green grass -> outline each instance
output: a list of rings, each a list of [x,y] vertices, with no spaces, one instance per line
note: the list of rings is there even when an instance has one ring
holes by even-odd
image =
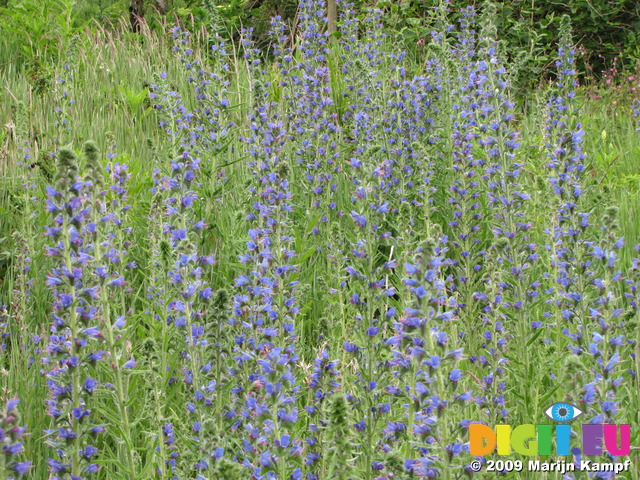
[[[129,280],[132,291],[124,301],[132,313],[126,347],[142,365],[129,378],[132,433],[139,478],[150,478],[159,420],[154,418],[154,356],[163,336],[148,311],[153,310],[145,294],[153,273],[152,238],[158,227],[150,219],[154,168],[167,169],[167,160],[176,154],[175,146],[169,144],[147,93],[160,72],[166,72],[171,89],[181,93],[188,110],[196,106],[192,85],[172,50],[170,39],[150,31],[134,36],[121,27],[111,32],[97,27],[81,36],[76,51],[66,46],[56,59],[43,64],[41,88],[11,61],[15,55],[0,39],[0,124],[6,127],[0,135],[0,305],[7,305],[11,321],[9,347],[3,352],[0,398],[21,397],[22,421],[32,434],[25,441],[25,456],[35,462],[30,479],[46,478],[51,449],[44,444],[42,432],[53,425],[45,410],[47,391],[39,357],[27,336],[41,334],[40,349],[47,343],[52,297],[45,280],[53,261],[43,253],[48,240],[42,233],[51,220],[43,208],[44,190],[56,170],[51,153],[66,144],[77,151],[85,140],[93,139],[104,153],[115,143],[119,161],[130,166],[132,244],[129,255],[140,267]],[[327,259],[318,249],[342,240],[349,250],[360,238],[349,217],[353,187],[348,173],[337,175],[335,200],[346,215],[332,220],[321,236],[311,234],[323,212],[314,211],[303,167],[294,162],[297,145],[295,137],[282,152],[288,159],[295,209],[290,216],[299,269],[291,279],[300,281],[297,352],[300,356],[300,375],[308,373],[320,347],[329,346],[332,357],[341,358],[345,388],[356,378],[357,365],[346,357],[340,346],[357,330],[354,307],[349,306],[349,295],[363,286],[351,284],[341,288],[345,258]],[[199,246],[202,252],[215,253],[218,262],[206,279],[213,288],[234,292],[234,279],[246,268],[238,260],[248,239],[245,217],[254,201],[247,187],[256,185],[241,136],[247,134],[254,93],[244,60],[238,54],[224,75],[229,81],[228,94],[231,106],[222,116],[226,126],[232,123],[230,144],[221,152],[204,153],[195,216],[207,220]],[[619,206],[619,235],[628,241],[619,253],[619,263],[627,276],[640,236],[640,224],[637,218],[640,193],[640,139],[625,98],[603,96],[593,100],[581,90],[582,121],[586,134],[585,203],[596,224],[609,205]],[[563,348],[568,341],[551,328],[539,337],[530,336],[528,325],[519,324],[511,329],[508,399],[511,425],[544,422],[543,409],[582,387],[575,381],[589,375],[572,370],[581,368]],[[527,110],[517,112],[522,144],[520,150],[525,167],[521,178],[532,198],[526,211],[533,224],[531,238],[542,256],[547,238],[544,232],[555,210],[547,184],[544,107],[548,91],[538,91],[527,101]],[[435,164],[434,211],[422,210],[429,228],[450,234],[447,183],[452,177],[447,115],[438,118],[444,143],[436,147],[420,145]],[[388,280],[402,290],[402,262],[411,259],[412,250],[427,234],[423,232],[396,245],[373,245],[370,253],[371,265],[384,262],[394,253],[401,261]],[[621,410],[618,421],[632,424],[632,445],[639,446],[638,380],[628,374],[618,396]],[[99,445],[106,463],[96,478],[123,479],[123,444],[109,434]],[[331,80],[336,115],[344,116],[346,81],[339,72],[339,47],[333,46]],[[183,416],[184,391],[169,388],[164,399],[167,418],[178,422]],[[104,421],[117,423],[108,394],[101,392],[96,403]],[[355,148],[341,131],[334,137],[344,160],[355,154]],[[273,86],[284,120],[293,110],[284,97],[290,90]],[[208,63],[204,32],[197,32],[194,56]],[[468,385],[478,388],[474,381],[484,373],[466,361],[464,368]],[[630,358],[631,346],[627,346],[619,372],[635,367]],[[547,307],[540,301],[526,314],[537,319]],[[27,168],[20,166],[24,141],[31,150]],[[68,127],[57,126],[56,106],[61,109]],[[542,262],[530,277],[542,280],[546,265]],[[454,328],[464,330],[478,320],[464,318]],[[625,333],[637,332],[637,318],[632,318]],[[467,406],[459,415],[478,416],[473,406]],[[31,258],[29,273],[22,274],[26,252]],[[399,311],[408,303],[404,296],[396,302]],[[412,64],[415,73],[422,73],[423,65]],[[624,478],[639,479],[637,469]],[[386,89],[391,76],[383,69]],[[23,183],[36,186],[25,194]],[[71,82],[65,65],[75,74]],[[180,435],[190,435],[183,424]],[[27,369],[31,354],[35,362]],[[531,474],[518,478],[541,478]],[[548,378],[551,371],[559,380]],[[492,244],[488,234],[483,242]],[[446,154],[440,159],[437,148]]]

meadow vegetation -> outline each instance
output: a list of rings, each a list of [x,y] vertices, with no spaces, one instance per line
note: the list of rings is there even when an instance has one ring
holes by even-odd
[[[21,53],[0,39],[0,219],[0,442],[0,477],[35,479],[329,479],[492,478],[496,473],[472,471],[468,434],[469,424],[552,424],[544,413],[552,403],[568,402],[584,412],[579,423],[631,424],[631,445],[640,446],[639,348],[640,224],[636,217],[640,195],[640,84],[633,75],[607,70],[601,83],[576,69],[580,48],[567,17],[559,21],[552,63],[536,77],[537,88],[523,89],[522,65],[501,40],[496,5],[456,8],[443,3],[419,20],[421,48],[405,52],[406,32],[384,26],[383,11],[339,1],[338,34],[326,35],[325,0],[301,0],[294,29],[276,16],[258,43],[250,27],[227,39],[222,24],[164,23],[132,34],[125,21],[84,29],[62,21],[60,37],[32,34]],[[574,472],[545,478],[614,478],[612,473]],[[629,456],[634,466],[617,478],[639,479],[638,452]],[[538,473],[520,472],[512,478],[540,478]],[[580,430],[575,428],[571,446],[580,447]],[[601,461],[625,461],[603,455]]]

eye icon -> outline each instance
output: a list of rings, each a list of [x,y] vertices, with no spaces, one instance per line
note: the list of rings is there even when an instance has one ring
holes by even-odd
[[[567,403],[560,402],[554,404],[548,408],[545,412],[546,415],[553,420],[559,422],[568,422],[573,420],[583,414],[581,410],[576,407],[572,405]]]

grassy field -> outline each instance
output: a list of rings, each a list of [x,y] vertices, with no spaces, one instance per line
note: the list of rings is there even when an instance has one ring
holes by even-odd
[[[489,15],[479,19],[470,9],[449,29],[446,13],[436,17],[426,59],[409,58],[395,48],[394,33],[381,30],[379,11],[359,20],[342,7],[339,37],[326,37],[320,2],[305,2],[295,37],[277,19],[273,21],[273,46],[267,54],[254,50],[249,30],[236,46],[212,34],[167,27],[166,33],[95,29],[61,47],[57,60],[25,69],[7,61],[0,72],[0,273],[1,389],[4,456],[0,455],[0,478],[201,479],[373,479],[495,477],[490,460],[524,461],[511,478],[639,478],[638,313],[640,271],[637,263],[640,137],[632,92],[577,84],[570,33],[559,40],[558,70],[525,97],[514,98],[510,66],[501,56]],[[573,424],[569,456],[554,439],[552,453],[536,450],[478,457],[483,471],[476,472],[469,439],[469,424],[559,424],[544,413],[555,403],[570,403],[584,415]],[[579,424],[630,424],[630,454],[589,456]],[[527,460],[571,463],[580,459],[632,465],[624,472],[527,472]]]

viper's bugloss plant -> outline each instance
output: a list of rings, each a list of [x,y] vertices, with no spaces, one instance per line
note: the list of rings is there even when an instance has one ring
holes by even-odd
[[[344,395],[340,394],[336,394],[331,398],[329,408],[329,413],[327,421],[325,438],[326,442],[325,447],[322,451],[322,456],[319,460],[323,463],[323,471],[327,473],[325,478],[351,478],[355,476],[357,471],[356,466],[357,448],[353,440],[351,433],[353,423],[349,405]]]
[[[589,243],[591,261],[592,275],[589,281],[591,289],[589,293],[589,313],[587,321],[590,325],[581,331],[591,335],[588,351],[594,364],[592,370],[595,374],[595,381],[584,386],[584,394],[582,399],[588,408],[593,401],[597,402],[594,413],[603,419],[601,423],[613,423],[619,408],[615,395],[625,381],[620,375],[618,364],[622,361],[620,354],[621,347],[627,344],[628,327],[623,317],[624,307],[622,300],[622,272],[618,267],[618,253],[625,244],[624,239],[619,237],[618,208],[612,205],[606,209],[601,221],[601,232],[599,240]]]
[[[24,460],[24,448],[22,439],[28,434],[26,427],[20,425],[22,421],[17,407],[19,403],[19,399],[15,398],[7,401],[6,406],[0,412],[0,444],[2,448],[0,455],[0,473],[9,480],[16,480],[28,474],[32,466],[32,461]]]
[[[337,264],[342,267],[340,284],[329,291],[339,298],[341,315],[343,359],[347,375],[358,380],[345,386],[346,397],[355,410],[353,432],[363,452],[355,468],[363,473],[366,478],[372,478],[384,469],[384,456],[389,452],[380,436],[392,405],[386,399],[383,392],[387,375],[385,361],[388,355],[388,347],[383,340],[397,311],[390,300],[396,293],[396,287],[388,278],[397,264],[394,252],[395,239],[390,229],[389,218],[398,212],[392,207],[395,189],[392,185],[396,174],[396,166],[389,153],[384,131],[392,127],[382,125],[386,114],[375,101],[380,83],[363,84],[359,75],[364,71],[369,71],[372,79],[376,79],[378,66],[376,41],[367,46],[353,40],[344,56],[349,88],[355,90],[346,98],[349,106],[343,118],[350,127],[349,136],[354,147],[346,166],[350,198],[346,243],[337,252]],[[367,20],[367,35],[380,37],[379,12],[375,11]]]
[[[452,101],[450,106],[452,165],[453,173],[449,187],[450,194],[447,202],[451,207],[448,224],[450,235],[450,256],[454,264],[452,284],[458,299],[458,309],[466,318],[477,319],[479,307],[475,304],[474,293],[481,289],[481,283],[486,246],[482,239],[486,236],[486,230],[483,226],[486,213],[481,207],[483,198],[486,194],[487,186],[481,179],[486,160],[475,148],[475,139],[479,136],[476,112],[480,105],[476,98],[477,73],[474,60],[476,53],[476,13],[474,9],[468,8],[462,11],[454,45],[446,47],[446,51],[464,60],[458,65],[457,82],[446,86]],[[468,341],[473,343],[473,336],[469,336]]]
[[[401,446],[406,470],[416,476],[435,476],[440,472],[463,467],[462,464],[452,465],[453,458],[465,452],[464,438],[465,434],[459,423],[457,411],[472,399],[472,392],[466,389],[463,371],[459,368],[465,352],[450,335],[450,324],[457,321],[455,299],[447,297],[441,271],[447,264],[445,257],[446,251],[431,238],[417,249],[411,262],[404,264],[405,275],[402,281],[405,288],[402,294],[406,299],[404,313],[395,323],[394,330],[395,335],[387,341],[393,348],[393,359],[390,363],[394,374],[394,383],[386,389],[388,393],[402,398],[405,411],[406,439]]]
[[[437,90],[440,82],[431,73],[439,68],[435,61],[427,62],[425,68],[431,75],[411,75],[407,70],[406,51],[398,54],[391,53],[387,60],[394,74],[385,92],[385,97],[383,101],[386,106],[380,126],[388,164],[384,169],[384,174],[379,174],[378,188],[381,196],[385,195],[392,206],[391,212],[400,214],[396,224],[405,226],[397,234],[405,239],[405,248],[407,239],[419,237],[419,232],[429,229],[429,224],[434,223],[433,214],[435,208],[432,201],[437,189],[433,184],[435,158],[433,145],[438,141],[435,120],[438,110],[434,103],[438,100]]]
[[[33,307],[34,297],[32,291],[34,284],[34,279],[32,273],[33,258],[40,246],[38,239],[42,237],[35,234],[35,221],[41,194],[37,182],[36,166],[43,168],[46,176],[50,176],[50,170],[44,168],[38,158],[39,152],[37,143],[29,136],[28,117],[28,112],[24,104],[20,102],[16,106],[14,110],[16,121],[16,136],[17,150],[21,153],[18,163],[22,186],[20,226],[13,233],[13,237],[17,250],[16,254],[17,266],[16,281],[12,291],[13,295],[11,315],[14,319],[6,333],[13,333],[15,345],[22,345],[21,349],[26,345],[31,326],[27,326],[27,312]]]
[[[163,216],[161,252],[165,278],[157,279],[159,295],[164,305],[159,320],[165,323],[163,327],[163,341],[167,341],[170,333],[177,336],[170,341],[179,349],[180,359],[178,365],[169,365],[166,358],[160,363],[164,382],[167,369],[173,369],[172,377],[180,372],[187,397],[183,408],[189,413],[192,435],[189,441],[182,444],[180,449],[174,450],[173,424],[168,423],[163,426],[162,437],[172,453],[164,452],[168,468],[174,470],[175,456],[180,450],[185,459],[180,472],[207,470],[210,446],[206,445],[200,434],[206,410],[213,405],[216,384],[206,350],[208,343],[205,330],[206,318],[204,307],[213,296],[213,292],[204,279],[204,271],[214,264],[215,258],[213,254],[202,254],[199,249],[199,236],[206,223],[203,219],[195,217],[193,207],[199,198],[194,189],[197,185],[197,175],[202,160],[190,151],[194,143],[194,131],[190,130],[191,116],[182,103],[177,93],[156,86],[156,91],[161,92],[157,106],[170,121],[161,120],[168,128],[167,132],[175,141],[182,152],[168,162],[165,175],[156,177],[153,193],[158,195]]]
[[[477,366],[481,374],[479,391],[474,397],[476,403],[480,408],[480,416],[479,421],[485,421],[489,424],[497,424],[508,420],[508,410],[505,395],[507,388],[506,382],[509,359],[507,355],[508,342],[512,338],[506,325],[507,319],[503,309],[503,293],[506,282],[502,281],[501,259],[508,245],[506,239],[502,238],[496,240],[487,251],[487,270],[482,279],[481,289],[473,293],[473,300],[479,305],[481,322],[478,348],[470,352],[469,361]]]
[[[69,136],[73,129],[73,120],[76,101],[75,94],[75,77],[77,70],[76,65],[77,61],[79,38],[75,35],[70,42],[67,51],[65,51],[65,59],[62,67],[59,71],[55,72],[55,82],[53,86],[54,100],[54,104],[56,135],[53,140],[54,144],[57,149],[66,142],[72,140]]]
[[[52,479],[78,478],[98,472],[99,466],[95,462],[98,452],[94,445],[95,437],[104,432],[104,426],[94,422],[90,405],[92,397],[100,382],[94,377],[96,364],[104,359],[103,340],[96,304],[99,297],[100,288],[92,274],[95,261],[91,236],[95,226],[91,221],[92,182],[82,180],[76,156],[70,149],[64,148],[58,152],[57,173],[54,184],[47,187],[46,209],[54,219],[44,232],[51,240],[46,252],[53,260],[55,265],[46,280],[53,293],[52,323],[46,355],[43,359],[50,396],[47,402],[47,412],[53,418],[54,428],[47,430],[48,444],[56,450],[56,456],[48,459]]]
[[[489,253],[495,257],[490,260],[494,269],[499,269],[491,282],[490,296],[483,292],[483,285],[473,295],[488,295],[490,302],[498,299],[496,315],[501,315],[504,322],[489,323],[515,332],[512,338],[523,341],[531,334],[532,322],[538,319],[531,318],[529,305],[533,303],[538,295],[539,281],[527,275],[527,271],[533,268],[538,259],[537,244],[531,241],[530,230],[533,224],[528,216],[528,203],[531,195],[524,188],[522,176],[525,164],[520,148],[522,139],[520,133],[516,130],[515,105],[510,95],[508,73],[500,54],[496,38],[495,15],[495,5],[488,3],[484,8],[475,65],[472,75],[474,87],[473,95],[477,106],[474,110],[476,124],[475,141],[477,145],[477,154],[484,158],[482,180],[485,184],[487,206],[486,217],[494,237],[494,248]],[[525,348],[520,368],[528,370],[534,361]],[[484,335],[501,336],[503,342],[508,339],[497,330],[487,330]],[[507,366],[498,369],[494,364],[490,374],[494,375]],[[504,386],[505,374],[498,384]],[[503,388],[502,396],[509,392]],[[503,407],[507,406],[506,402],[502,402]]]
[[[331,403],[340,386],[339,379],[340,373],[337,369],[337,361],[330,359],[328,351],[324,348],[316,358],[313,365],[313,371],[307,381],[311,398],[304,407],[308,418],[308,432],[305,439],[306,446],[305,465],[308,472],[307,476],[308,480],[318,480],[322,478],[332,478],[334,468],[344,468],[343,472],[349,471],[352,459],[349,452],[335,452],[336,447],[334,434],[340,432],[332,432],[331,422],[335,420]],[[339,465],[335,465],[330,458],[332,452],[340,456],[343,460]],[[338,422],[345,418],[341,417]]]
[[[19,396],[0,411],[0,478],[210,480],[366,480],[457,479],[491,474],[473,470],[469,435],[469,425],[542,424],[553,402],[570,402],[585,413],[585,424],[632,424],[638,406],[640,263],[623,238],[635,235],[631,163],[637,126],[640,104],[613,112],[589,96],[596,90],[578,85],[581,71],[566,24],[561,27],[558,61],[526,98],[515,87],[519,59],[503,53],[495,25],[504,15],[489,5],[461,9],[445,0],[416,18],[402,18],[416,2],[378,2],[383,11],[355,1],[338,0],[337,32],[333,33],[333,0],[301,1],[295,21],[287,25],[290,9],[283,3],[266,29],[246,30],[225,42],[221,18],[248,2],[205,2],[190,24],[179,10],[181,26],[166,26],[167,39],[142,25],[138,36],[110,27],[80,40],[78,51],[59,62],[48,93],[21,75],[5,75],[9,88],[0,103],[9,107],[0,134],[0,401]],[[85,146],[79,162],[64,144],[88,133],[106,132]],[[567,472],[567,480],[581,480],[591,472]],[[533,39],[523,58],[535,53],[540,37]],[[581,466],[582,452],[573,448],[574,465]],[[252,16],[268,11],[267,1]]]
[[[122,469],[129,478],[137,477],[134,442],[132,433],[130,409],[128,405],[129,391],[129,371],[136,366],[135,360],[126,347],[128,315],[131,313],[127,306],[131,292],[127,280],[136,264],[132,261],[127,262],[128,252],[131,243],[128,239],[133,229],[127,225],[129,206],[126,187],[129,177],[126,165],[110,163],[105,170],[99,158],[99,152],[95,142],[85,142],[84,151],[86,161],[84,166],[85,180],[89,186],[91,211],[87,237],[93,245],[94,267],[93,279],[99,287],[99,301],[97,307],[101,320],[101,326],[105,341],[105,353],[108,358],[109,367],[103,377],[109,379],[109,392],[112,396],[110,405],[117,410],[119,423],[110,425],[109,435],[114,435],[123,445],[120,455],[127,466]],[[116,154],[112,151],[109,155],[113,159]]]
[[[551,298],[547,302],[556,308],[546,314],[568,340],[568,348],[579,368],[568,368],[564,375],[574,389],[567,397],[580,405],[589,417],[589,423],[611,423],[619,410],[615,394],[624,381],[619,375],[618,365],[622,360],[619,351],[627,342],[627,325],[623,315],[622,274],[617,265],[618,252],[624,245],[624,240],[618,236],[618,207],[608,207],[603,215],[598,235],[592,216],[586,209],[584,194],[585,184],[585,154],[582,149],[584,131],[579,119],[580,111],[576,105],[575,52],[571,44],[570,30],[565,21],[557,63],[557,86],[548,103],[547,133],[549,154],[550,183],[556,196],[556,214],[551,228],[546,229],[552,240],[547,246],[551,261],[552,271],[547,275],[553,282],[547,292]]]
[[[634,317],[640,309],[640,259],[634,256],[629,273],[629,278],[625,279],[627,289],[624,293],[625,300],[628,306],[628,310],[625,316],[626,321],[631,322]],[[634,362],[632,370],[636,377],[640,371],[640,330],[638,330],[635,339],[629,339],[636,344],[633,357]],[[640,252],[640,244],[634,246],[635,252]]]
[[[253,176],[249,189],[251,209],[246,216],[249,237],[245,251],[239,256],[244,272],[234,280],[236,289],[230,323],[237,326],[234,373],[231,403],[227,415],[233,422],[232,431],[239,433],[237,443],[239,448],[232,453],[254,478],[302,478],[301,464],[302,442],[296,434],[300,411],[297,403],[300,387],[296,366],[299,361],[295,348],[296,336],[296,319],[299,309],[296,296],[298,282],[290,278],[297,269],[294,263],[293,238],[290,234],[290,217],[293,210],[292,195],[289,189],[290,166],[283,155],[287,137],[283,122],[272,110],[275,105],[267,88],[255,91],[254,106],[249,115],[250,133],[242,139],[249,146],[250,156],[247,165]],[[262,84],[264,72],[252,44],[250,31],[244,31],[245,56],[250,66],[250,72],[257,84]]]
[[[558,51],[556,88],[552,92],[547,104],[546,134],[548,155],[549,180],[555,199],[555,211],[552,225],[544,231],[551,238],[546,247],[551,263],[552,270],[548,275],[551,285],[546,293],[551,296],[547,302],[555,307],[553,311],[544,313],[558,332],[562,332],[571,339],[570,349],[578,355],[585,351],[589,338],[579,325],[585,325],[587,303],[582,301],[587,294],[588,280],[585,275],[588,267],[588,230],[590,226],[589,214],[581,207],[584,190],[582,174],[585,169],[584,163],[585,155],[582,148],[584,133],[579,118],[579,112],[576,102],[576,88],[575,51],[571,42],[571,33],[566,22]]]
[[[300,60],[291,73],[292,94],[289,101],[293,111],[288,121],[290,135],[297,140],[292,168],[299,169],[304,189],[310,192],[306,206],[311,214],[320,218],[311,232],[316,235],[330,223],[330,218],[338,213],[335,198],[337,186],[336,177],[341,168],[336,140],[338,128],[331,88],[329,62],[328,33],[324,30],[326,5],[325,0],[305,0],[300,3],[300,28],[302,32],[302,42],[299,48]]]
[[[532,268],[539,256],[536,252],[537,245],[529,241],[529,231],[532,227],[526,208],[530,196],[522,183],[524,160],[519,152],[522,137],[516,130],[514,110],[515,105],[510,97],[508,80],[506,68],[500,59],[494,29],[494,10],[488,8],[484,13],[484,24],[481,33],[481,48],[476,68],[476,96],[480,105],[476,112],[478,133],[477,142],[484,151],[486,156],[484,180],[488,183],[488,202],[493,217],[492,228],[495,238],[508,240],[503,251],[496,251],[501,256],[498,260],[504,270],[503,281],[509,284],[505,291],[505,307],[511,310],[510,316],[518,318],[520,327],[530,323],[527,306],[537,295],[538,282],[527,278],[526,271]]]
[[[633,117],[637,119],[637,126],[636,131],[640,133],[640,100],[637,100],[632,106]]]
[[[210,62],[206,62],[198,56],[194,47],[194,41],[190,32],[175,26],[169,29],[174,42],[173,51],[180,61],[184,69],[187,81],[192,87],[196,105],[187,115],[189,125],[188,132],[183,132],[183,137],[188,138],[191,145],[191,153],[202,158],[207,158],[220,152],[228,146],[229,127],[233,127],[233,123],[226,124],[225,113],[229,108],[228,89],[229,81],[226,77],[230,70],[226,42],[220,38],[218,34],[214,34],[207,40],[211,46]]]

